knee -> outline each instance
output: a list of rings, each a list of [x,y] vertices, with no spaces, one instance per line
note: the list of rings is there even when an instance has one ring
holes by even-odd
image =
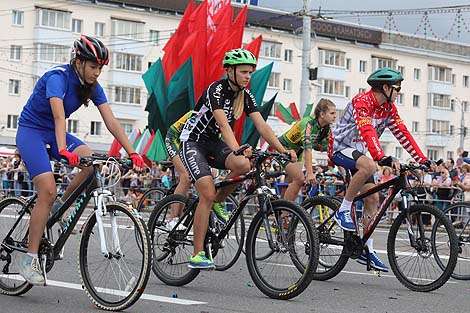
[[[365,202],[367,207],[370,208],[375,208],[377,205],[379,201],[379,197],[378,193],[376,193],[369,196],[364,199]]]
[[[202,202],[210,202],[210,203],[214,202],[216,197],[216,193],[215,190],[206,190],[202,192],[199,192],[199,201]]]
[[[56,198],[57,197],[57,193],[56,189],[54,189],[50,188],[52,189],[48,189],[39,193],[38,194],[38,201],[41,201],[46,202],[52,204]]]
[[[304,182],[304,177],[300,175],[297,175],[292,177],[292,181],[291,184],[293,184],[297,186],[302,186]]]
[[[234,163],[233,168],[230,168],[230,171],[239,174],[244,174],[249,172],[251,168],[249,160],[245,158],[241,158],[241,159]]]
[[[363,172],[370,176],[374,174],[376,170],[377,166],[375,162],[371,159],[367,159],[367,162],[363,162],[359,168],[358,169]]]

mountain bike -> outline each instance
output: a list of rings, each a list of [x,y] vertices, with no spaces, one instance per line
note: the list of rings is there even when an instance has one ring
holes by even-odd
[[[136,211],[115,200],[110,191],[104,189],[104,180],[99,173],[99,165],[109,159],[104,155],[94,155],[80,158],[80,165],[85,167],[92,166],[93,171],[77,188],[58,210],[48,219],[43,237],[41,241],[38,254],[42,270],[47,282],[47,274],[58,260],[63,259],[63,249],[75,226],[85,210],[90,199],[94,198],[94,209],[80,229],[81,236],[78,254],[78,261],[83,288],[96,306],[106,310],[124,310],[136,302],[143,292],[149,277],[151,262],[150,242],[146,226]],[[9,295],[17,296],[25,293],[33,287],[19,275],[19,263],[23,254],[27,253],[28,247],[29,217],[38,195],[29,198],[11,197],[0,200],[0,292]],[[54,239],[53,227],[74,202],[77,202],[63,229],[59,230],[58,238]],[[128,159],[113,159],[112,163],[130,167],[132,162]],[[119,181],[120,174],[116,174],[115,180]]]
[[[357,196],[353,202],[360,200],[381,190],[392,189],[381,205],[377,213],[371,217],[370,223],[364,226],[361,237],[355,210],[353,205],[352,216],[356,223],[356,231],[352,232],[341,229],[332,218],[339,206],[338,202],[333,201],[328,197],[314,197],[307,202],[304,207],[312,212],[316,206],[327,206],[330,211],[330,217],[317,225],[320,241],[320,255],[319,265],[314,276],[315,280],[328,280],[340,273],[350,258],[356,259],[365,251],[368,258],[367,263],[367,270],[371,270],[368,248],[366,244],[397,194],[402,193],[403,208],[391,226],[387,241],[387,251],[389,263],[394,274],[403,285],[414,291],[426,292],[440,288],[450,277],[456,265],[458,252],[458,240],[453,226],[444,214],[433,206],[421,203],[408,203],[407,193],[412,192],[407,181],[407,174],[416,170],[427,170],[426,166],[410,164],[401,166],[399,175],[387,182],[379,184]],[[441,225],[437,229],[431,223]]]
[[[274,156],[290,159],[285,155],[255,150],[251,157],[252,170],[248,174],[221,181],[216,184],[216,189],[248,180],[252,180],[245,196],[234,210],[226,225],[220,226],[213,223],[214,218],[210,218],[204,246],[206,255],[217,263],[217,257],[224,252],[228,241],[237,241],[237,239],[227,236],[250,199],[254,197],[258,198],[259,210],[252,220],[247,234],[246,245],[246,259],[249,272],[256,286],[269,297],[277,299],[289,299],[298,296],[310,283],[318,261],[318,236],[311,219],[301,207],[295,203],[277,199],[263,181],[269,175],[262,170],[262,164],[265,159]],[[181,195],[169,195],[160,202],[150,217],[149,230],[153,247],[153,271],[166,284],[177,286],[185,285],[194,280],[200,271],[188,268],[189,259],[193,249],[193,217],[199,199],[185,197]],[[172,229],[167,229],[168,217],[172,205],[184,205],[183,215]],[[234,264],[239,257],[244,241],[244,231],[240,235],[241,241],[228,264]],[[300,269],[291,263],[300,262],[306,266]],[[275,178],[283,173],[274,171],[270,176]]]
[[[453,224],[458,237],[458,260],[455,268],[452,274],[452,278],[460,280],[470,280],[470,202],[466,201],[452,204],[446,209],[443,212]],[[433,231],[437,233],[443,225],[436,223],[434,225]],[[441,261],[441,258],[436,258],[440,267],[445,266],[445,263]]]

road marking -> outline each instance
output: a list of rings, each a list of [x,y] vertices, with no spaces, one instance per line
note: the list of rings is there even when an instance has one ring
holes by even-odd
[[[175,298],[160,296],[145,293],[141,295],[140,299],[143,299],[151,301],[169,303],[183,305],[196,305],[207,304],[207,302],[196,301],[183,299],[179,298]],[[60,281],[52,280],[47,279],[48,286],[52,286],[71,289],[78,290],[83,290],[82,285],[78,284]],[[121,290],[108,289],[109,291],[105,293],[113,294],[117,294],[119,295],[123,293]],[[23,277],[16,275],[12,276],[8,276],[9,279],[24,281]],[[103,288],[99,288],[98,291],[103,292]],[[0,275],[0,277],[6,277],[6,275]]]

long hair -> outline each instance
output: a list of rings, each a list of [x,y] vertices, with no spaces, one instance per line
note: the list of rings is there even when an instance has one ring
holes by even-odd
[[[336,105],[330,100],[325,98],[321,98],[317,104],[314,110],[314,115],[317,120],[320,116],[320,113],[326,113],[331,108],[336,108]]]
[[[96,81],[92,83],[94,84],[89,84],[85,82],[81,83],[79,87],[78,86],[77,94],[79,98],[80,103],[86,106],[87,107],[89,102],[91,99],[97,86],[97,81]],[[77,75],[79,75],[76,63],[77,58],[73,58],[70,62],[70,63],[73,68],[77,73]],[[86,60],[81,61],[86,63]]]

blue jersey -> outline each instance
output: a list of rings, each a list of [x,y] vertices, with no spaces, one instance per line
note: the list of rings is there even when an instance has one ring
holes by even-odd
[[[49,98],[54,97],[62,99],[66,118],[67,118],[81,106],[80,100],[77,93],[80,87],[80,82],[76,71],[68,64],[54,67],[48,70],[38,81],[31,96],[24,107],[19,119],[19,125],[32,128],[54,130],[55,125]],[[107,99],[102,87],[98,83],[91,99],[96,106],[107,103]]]

